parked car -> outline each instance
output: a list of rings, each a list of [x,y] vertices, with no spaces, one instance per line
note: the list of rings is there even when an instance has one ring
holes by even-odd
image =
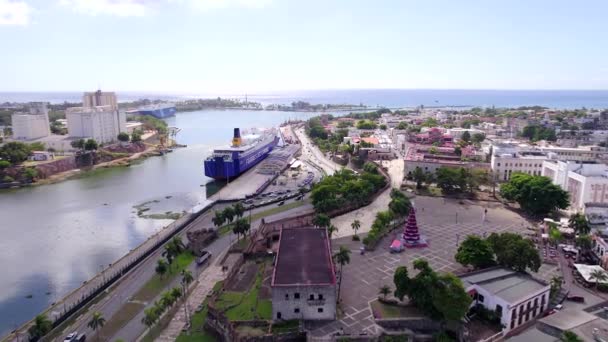
[[[76,341],[81,342],[85,342],[86,340],[86,334],[82,333],[84,334],[80,334],[76,340]]]
[[[197,258],[196,262],[199,266],[204,264],[209,261],[209,260],[211,257],[211,253],[203,250],[201,256]]]
[[[585,302],[585,298],[582,296],[569,296],[568,295],[567,300],[580,303],[584,303]]]
[[[69,342],[76,341],[77,336],[78,338],[78,334],[77,332],[73,332],[69,334],[64,338],[64,342]]]
[[[281,206],[285,204],[285,203],[286,202],[282,201],[278,203],[277,206]]]

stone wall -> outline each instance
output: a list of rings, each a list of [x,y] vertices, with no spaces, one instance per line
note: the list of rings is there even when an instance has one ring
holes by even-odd
[[[42,164],[36,166],[38,173],[38,178],[46,178],[55,174],[78,168],[74,156],[68,156],[68,157],[60,159],[50,162]]]
[[[277,319],[290,320],[295,319],[318,320],[334,320],[336,317],[336,285],[326,286],[302,285],[304,286],[273,286],[272,294],[273,319]]]

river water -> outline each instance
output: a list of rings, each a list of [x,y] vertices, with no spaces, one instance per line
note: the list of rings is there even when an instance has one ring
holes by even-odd
[[[177,136],[178,143],[189,145],[164,156],[149,158],[128,168],[117,168],[91,172],[83,177],[55,184],[0,192],[0,263],[5,270],[0,278],[0,336],[6,334],[20,324],[32,318],[50,304],[95,275],[104,266],[120,258],[170,221],[139,218],[134,206],[151,201],[149,213],[180,212],[199,203],[206,198],[205,184],[211,180],[203,175],[202,160],[209,155],[213,148],[230,142],[233,127],[272,127],[290,119],[306,119],[316,114],[304,113],[230,110],[226,111],[209,110],[183,113],[167,120],[170,125],[181,129]]]

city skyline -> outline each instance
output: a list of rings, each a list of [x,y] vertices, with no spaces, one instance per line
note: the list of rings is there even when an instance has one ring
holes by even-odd
[[[0,91],[71,91],[97,88],[130,91],[181,93],[259,93],[316,89],[556,89],[593,90],[608,89],[608,63],[603,58],[608,49],[600,43],[607,30],[602,25],[602,14],[608,10],[608,4],[596,0],[579,7],[565,1],[510,2],[506,4],[483,4],[472,1],[453,3],[443,0],[424,2],[383,1],[372,5],[363,1],[310,1],[306,2],[269,0],[64,0],[47,2],[36,0],[0,0],[0,38],[5,44],[0,60],[6,81]]]

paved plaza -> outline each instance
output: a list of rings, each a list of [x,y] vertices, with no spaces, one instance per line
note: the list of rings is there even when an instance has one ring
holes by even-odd
[[[341,288],[342,310],[337,321],[311,325],[311,334],[314,339],[323,339],[343,329],[343,333],[357,335],[364,333],[373,334],[377,329],[368,303],[378,297],[379,288],[385,284],[394,288],[392,277],[396,267],[406,265],[411,277],[413,274],[412,261],[418,258],[425,258],[434,270],[442,272],[461,272],[465,269],[454,260],[457,244],[463,241],[468,234],[488,235],[493,232],[510,232],[523,233],[532,225],[517,214],[504,208],[500,203],[437,198],[433,197],[414,197],[413,201],[417,210],[417,220],[421,235],[425,236],[430,247],[418,249],[408,249],[398,254],[390,254],[389,245],[395,235],[402,232],[401,228],[395,231],[385,238],[373,252],[366,252],[363,256],[359,252],[360,243],[352,241],[350,237],[333,240],[333,249],[337,250],[341,244],[351,249],[351,263],[344,266],[343,282]],[[536,276],[546,280],[560,273],[558,266],[543,265]],[[487,216],[485,222],[482,218],[486,208]]]

